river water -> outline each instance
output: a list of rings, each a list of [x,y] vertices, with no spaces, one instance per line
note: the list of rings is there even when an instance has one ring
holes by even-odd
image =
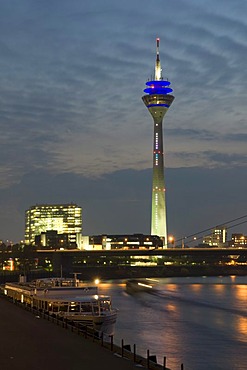
[[[185,370],[247,370],[247,277],[224,277],[172,278],[156,279],[157,289],[153,295],[145,292],[130,295],[126,293],[124,281],[113,281],[101,283],[99,287],[100,293],[112,295],[113,305],[119,309],[114,342],[120,345],[123,338],[125,344],[136,345],[136,353],[146,356],[147,348],[151,355],[156,355],[159,363],[163,364],[164,355],[166,359],[166,366],[173,370],[180,370],[182,362]]]

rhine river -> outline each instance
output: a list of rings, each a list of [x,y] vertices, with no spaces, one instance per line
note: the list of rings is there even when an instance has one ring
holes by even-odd
[[[185,370],[247,370],[247,277],[228,276],[230,277],[212,277],[168,278],[158,279],[158,290],[154,295],[144,292],[131,295],[126,293],[124,281],[113,281],[101,283],[99,287],[100,293],[112,295],[113,305],[119,309],[114,340],[119,346],[123,338],[125,344],[131,344],[132,350],[135,343],[137,353],[146,356],[148,348],[151,355],[156,355],[159,363],[163,365],[163,359],[166,355],[166,366],[172,370],[180,370],[182,362]]]

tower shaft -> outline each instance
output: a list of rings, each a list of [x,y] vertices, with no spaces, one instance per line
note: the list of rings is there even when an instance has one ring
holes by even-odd
[[[166,210],[165,192],[164,171],[164,162],[163,139],[163,119],[159,117],[153,116],[154,122],[154,127],[153,150],[153,171],[152,194],[152,200],[151,235],[158,235],[164,238],[165,242],[167,239],[167,233]]]
[[[159,95],[153,96],[152,102],[150,102],[150,96],[145,95],[143,98],[144,103],[147,104],[149,112],[152,116],[154,124],[153,143],[153,170],[152,193],[151,229],[151,235],[157,235],[162,238],[165,246],[167,246],[167,225],[166,202],[165,181],[164,160],[163,137],[163,119],[168,109],[174,98],[172,95]],[[160,101],[160,105],[156,103]]]

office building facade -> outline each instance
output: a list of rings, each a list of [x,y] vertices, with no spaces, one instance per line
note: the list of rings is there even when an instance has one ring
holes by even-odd
[[[67,235],[67,242],[70,245],[75,245],[79,246],[80,244],[82,229],[82,208],[77,205],[72,203],[73,204],[41,204],[32,206],[26,211],[25,216],[25,243],[33,245],[35,244],[35,237],[37,241],[37,236],[41,236],[42,241],[47,240],[42,235],[51,231],[56,231],[58,235]]]
[[[219,226],[211,230],[211,234],[203,237],[203,244],[206,244],[211,247],[222,247],[226,246],[227,242],[227,230],[226,226]]]

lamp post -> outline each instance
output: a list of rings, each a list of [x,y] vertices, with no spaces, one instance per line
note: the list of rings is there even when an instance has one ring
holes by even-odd
[[[175,239],[174,236],[170,235],[168,238],[169,243],[170,243],[172,248],[173,248],[175,243]]]

